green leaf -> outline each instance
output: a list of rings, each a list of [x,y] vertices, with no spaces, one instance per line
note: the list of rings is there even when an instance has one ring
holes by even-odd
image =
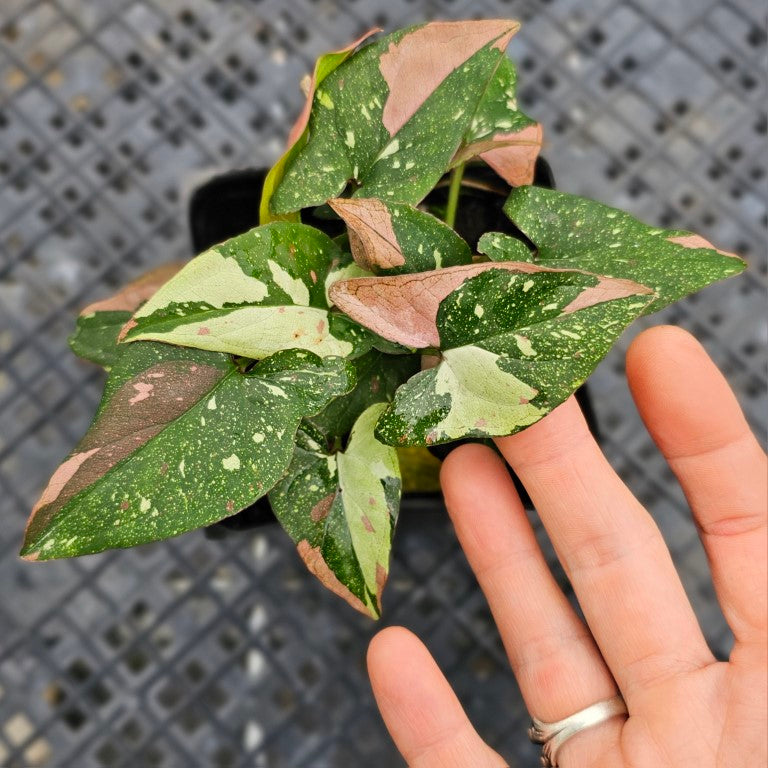
[[[654,312],[674,301],[711,283],[740,273],[747,265],[737,256],[716,249],[701,237],[684,231],[653,228],[622,211],[581,197],[536,187],[524,187],[513,190],[505,206],[505,212],[516,225],[538,247],[533,262],[550,267],[576,268],[599,274],[630,279],[651,287],[658,296],[645,311]],[[484,238],[485,247],[491,246],[497,260],[507,241],[495,233]],[[519,252],[510,252],[510,259],[519,259]]]
[[[114,365],[93,425],[72,454],[56,471],[30,517],[21,554],[31,560],[73,556],[167,538],[222,519],[253,503],[278,481],[291,459],[296,431],[302,417],[320,411],[333,398],[344,394],[354,386],[354,370],[340,358],[322,359],[303,350],[278,352],[243,375],[226,355],[162,344],[140,343],[127,348]]]
[[[354,367],[357,384],[351,392],[330,402],[323,411],[308,420],[329,438],[341,438],[346,436],[361,413],[374,403],[391,402],[398,387],[419,370],[420,364],[420,355],[401,355],[395,356],[374,350],[350,362]]]
[[[329,316],[325,285],[330,269],[342,259],[338,246],[320,231],[306,225],[284,222],[274,222],[245,233],[212,248],[192,260],[139,310],[125,329],[125,341],[152,340],[260,359],[283,349],[301,348],[322,356],[345,356],[370,348],[370,342],[345,326],[343,335],[335,335]],[[364,345],[362,349],[355,349],[359,339]]]
[[[322,448],[322,434],[309,427],[299,436],[293,460],[285,476],[269,494],[270,503],[279,521],[297,545],[299,553],[309,569],[327,587],[347,600],[354,607],[375,619],[381,615],[381,594],[388,575],[391,543],[399,506],[401,484],[396,450],[377,441],[372,430],[386,404],[374,404],[365,410],[356,421],[346,450],[332,455]]]
[[[467,437],[486,437],[512,434],[541,419],[579,387],[631,321],[641,313],[653,297],[645,287],[576,272],[516,271],[493,266],[467,280],[440,303],[436,321],[443,358],[436,367],[417,374],[398,390],[393,404],[381,418],[375,430],[378,438],[391,445],[416,445],[440,443]]]
[[[266,224],[274,220],[285,220],[299,222],[299,213],[275,214],[271,211],[270,204],[275,189],[283,179],[287,167],[307,143],[309,118],[314,96],[320,84],[366,39],[380,30],[376,28],[367,32],[351,44],[340,50],[324,54],[317,61],[307,88],[307,99],[303,110],[289,134],[286,151],[266,176],[260,202],[260,224]]]
[[[504,262],[509,261],[535,263],[535,253],[528,248],[524,242],[512,236],[497,232],[485,232],[478,241],[478,252],[485,255],[493,262]]]
[[[352,319],[385,339],[413,349],[440,348],[441,340],[437,324],[438,311],[441,301],[468,279],[489,270],[505,270],[534,276],[538,273],[553,272],[550,268],[523,262],[508,262],[496,263],[485,262],[475,264],[451,267],[421,273],[357,278],[337,281],[329,290],[330,299]],[[619,296],[633,295],[638,292],[653,293],[648,289],[631,281],[593,276],[597,282],[587,295],[595,302]]]
[[[542,142],[542,127],[517,108],[516,91],[517,76],[514,65],[508,58],[504,57],[489,84],[460,147],[453,159],[451,166],[456,166],[478,155],[513,187],[531,183],[534,177],[535,166]]]
[[[84,359],[102,366],[107,370],[111,368],[122,350],[118,348],[118,336],[123,326],[131,317],[131,311],[96,311],[85,315],[81,315],[77,318],[75,330],[68,340],[69,346],[75,354]]]
[[[75,332],[69,337],[69,344],[73,352],[80,357],[100,365],[109,370],[123,350],[117,347],[120,330],[130,319],[131,315],[184,265],[180,262],[171,262],[154,268],[123,287],[114,295],[89,305],[82,310],[77,320]]]
[[[273,214],[284,214],[340,196],[351,179],[356,185],[355,196],[415,204],[424,197],[448,169],[471,127],[472,120],[519,24],[513,21],[483,20],[460,22],[435,22],[398,31],[365,47],[329,74],[315,93],[308,128],[307,143],[290,159],[269,203]]]
[[[472,263],[472,253],[467,243],[448,226],[437,218],[410,205],[383,201],[376,198],[357,198],[347,199],[338,198],[329,201],[330,206],[347,224],[353,258],[358,265],[370,273],[381,274],[397,274],[418,272],[445,267]]]

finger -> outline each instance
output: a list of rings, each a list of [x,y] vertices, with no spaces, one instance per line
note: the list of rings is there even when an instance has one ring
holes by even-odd
[[[392,627],[379,632],[370,643],[368,654],[368,668],[374,695],[385,723],[398,749],[410,768],[463,768],[470,766],[481,768],[500,768],[507,763],[481,739],[472,726],[450,686],[426,648],[417,637],[404,628]]]
[[[723,611],[737,639],[746,641],[752,637],[764,641],[766,630],[767,573],[768,463],[764,452],[751,432],[731,389],[699,343],[686,331],[670,327],[658,327],[642,333],[630,347],[627,357],[627,373],[632,393],[645,424],[679,480],[693,511],[710,564],[714,582]]]
[[[609,465],[589,431],[573,397],[548,416],[519,434],[496,440],[500,448],[528,490],[575,591],[595,639],[631,710],[634,695],[679,673],[702,667],[713,660],[657,526]]]
[[[544,721],[557,721],[598,701],[610,698],[617,693],[616,683],[607,668],[589,631],[567,601],[547,565],[505,465],[491,449],[481,445],[467,445],[456,449],[444,460],[441,479],[445,500],[459,539],[488,601],[529,712]],[[616,749],[622,720],[617,720],[590,731],[589,737],[576,736],[563,747],[561,761],[562,765],[590,765],[593,755],[600,755],[605,766],[611,765],[609,754]]]

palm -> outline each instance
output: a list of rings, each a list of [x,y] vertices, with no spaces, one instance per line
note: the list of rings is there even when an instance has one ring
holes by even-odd
[[[717,662],[702,670],[698,670],[646,691],[647,702],[622,727],[619,749],[621,760],[616,764],[630,768],[676,768],[687,765],[703,768],[735,768],[752,764],[756,743],[745,743],[743,734],[739,733],[744,702],[756,703],[759,695],[754,677],[727,663]]]
[[[767,458],[748,429],[732,394],[699,345],[683,332],[662,327],[640,335],[628,353],[627,374],[639,411],[684,489],[699,528],[721,606],[736,640],[729,662],[716,662],[707,646],[657,527],[609,466],[590,437],[574,402],[569,402],[523,433],[498,440],[498,447],[526,485],[578,597],[587,625],[573,612],[548,569],[503,463],[486,447],[469,445],[452,452],[443,468],[443,491],[459,538],[489,602],[528,709],[544,722],[554,722],[621,692],[629,713],[579,732],[564,743],[556,759],[560,768],[740,768],[767,764],[768,593],[766,589],[768,486]],[[480,740],[424,646],[407,631],[391,627],[375,637],[368,656],[371,679],[384,720],[409,765],[424,768],[496,768],[506,763]]]

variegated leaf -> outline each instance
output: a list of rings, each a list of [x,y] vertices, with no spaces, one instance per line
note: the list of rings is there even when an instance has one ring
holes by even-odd
[[[374,618],[381,615],[381,594],[388,575],[391,543],[399,506],[401,483],[396,450],[379,442],[373,435],[374,425],[387,405],[376,403],[365,410],[355,422],[348,445],[343,452],[329,454],[323,447],[323,434],[308,426],[299,437],[293,460],[284,478],[269,494],[270,503],[279,521],[297,545],[299,553],[309,569],[327,587],[347,600],[353,607]]]
[[[478,155],[513,187],[533,182],[536,161],[542,144],[542,127],[518,109],[516,95],[517,74],[513,64],[506,56],[501,62],[483,97],[460,147],[452,161],[453,167]]]
[[[243,374],[227,355],[147,342],[133,345],[123,352],[112,370],[95,421],[77,448],[55,473],[33,511],[26,532],[21,556],[33,560],[67,557],[167,538],[230,516],[265,494],[280,478],[291,460],[296,430],[303,416],[318,412],[333,398],[348,392],[354,384],[354,370],[340,358],[321,358],[302,350],[279,352]]]
[[[420,355],[390,355],[374,349],[362,356],[350,361],[355,370],[356,386],[349,394],[334,400],[320,413],[308,419],[313,425],[321,430],[325,435],[334,440],[346,437],[361,413],[374,403],[391,402],[397,388],[419,370],[420,362]]]
[[[442,358],[437,367],[419,373],[398,390],[394,402],[377,423],[376,436],[391,445],[434,444],[467,437],[486,437],[512,434],[541,419],[580,386],[630,322],[642,313],[653,296],[643,286],[601,281],[597,276],[571,271],[527,273],[493,267],[465,281],[440,303],[437,320]]]
[[[472,121],[502,60],[510,38],[518,29],[520,23],[501,19],[457,22],[435,22],[398,31],[361,49],[327,76],[315,93],[309,122],[307,143],[290,159],[269,203],[273,214],[283,214],[321,203],[340,195],[351,179],[356,187],[355,196],[417,204],[449,168],[471,130]]]
[[[655,312],[674,301],[711,283],[740,273],[747,266],[738,256],[718,250],[702,238],[688,232],[650,227],[623,211],[580,197],[537,187],[524,187],[513,190],[505,206],[506,213],[516,225],[536,246],[537,250],[531,258],[537,264],[554,267],[576,268],[600,274],[631,279],[653,288],[658,298],[648,306],[647,312]],[[519,259],[519,248],[499,233],[487,233],[480,242],[479,249],[498,261],[507,250],[511,259]]]
[[[439,306],[446,297],[468,279],[489,270],[500,270],[533,275],[550,272],[552,268],[521,262],[490,263],[486,262],[405,275],[355,278],[337,281],[328,292],[332,301],[348,315],[362,325],[386,339],[411,348],[437,348],[442,344],[437,321]],[[593,303],[649,290],[631,281],[611,278],[596,277],[593,285],[585,289],[583,299]]]
[[[307,143],[309,118],[315,94],[318,88],[325,79],[330,74],[348,58],[359,45],[380,29],[374,27],[349,45],[340,50],[324,54],[317,60],[311,77],[307,85],[305,106],[289,134],[286,151],[270,171],[265,180],[260,202],[260,224],[266,224],[274,220],[300,221],[297,213],[277,215],[271,211],[270,204],[274,190],[283,178],[286,168]]]
[[[469,246],[453,229],[432,215],[407,204],[386,202],[375,198],[330,199],[329,204],[346,223],[349,231],[350,245],[355,262],[364,269],[377,274],[396,274],[418,272],[445,267],[471,263],[472,255]]]
[[[282,349],[301,348],[322,356],[347,356],[367,350],[371,346],[366,334],[342,321],[335,324],[329,316],[325,285],[331,266],[341,258],[338,246],[319,230],[300,224],[284,222],[274,222],[240,235],[210,249],[192,260],[139,310],[125,327],[124,340],[129,341],[152,340],[260,359]]]
[[[97,364],[109,370],[115,362],[122,351],[118,344],[118,337],[123,326],[130,320],[132,313],[128,311],[96,311],[85,315],[81,314],[77,319],[75,331],[71,334],[68,340],[69,345],[73,352],[81,358]]]
[[[98,364],[109,370],[122,350],[117,347],[119,333],[123,325],[130,319],[131,315],[184,265],[180,262],[173,262],[153,269],[126,285],[112,297],[92,303],[83,309],[78,317],[75,331],[69,338],[69,344],[74,353],[82,358]]]

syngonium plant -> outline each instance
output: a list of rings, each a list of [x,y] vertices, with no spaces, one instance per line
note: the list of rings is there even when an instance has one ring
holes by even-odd
[[[21,555],[31,561],[68,557],[172,537],[233,515],[265,496],[308,567],[324,584],[367,615],[379,616],[402,487],[398,448],[512,434],[538,421],[579,387],[631,322],[744,267],[742,260],[687,232],[649,227],[624,212],[575,196],[531,185],[542,129],[516,106],[516,71],[505,52],[518,22],[485,20],[423,24],[322,56],[305,86],[307,105],[289,137],[288,149],[267,176],[260,203],[261,225],[206,251],[182,267],[170,265],[83,311],[71,343],[75,352],[109,370],[103,398],[88,433],[58,469],[31,514]],[[464,164],[484,160],[513,189],[503,209],[524,237],[488,232],[480,238],[476,255],[452,227],[461,197]],[[317,208],[344,221],[346,234],[333,238],[301,222],[301,210]],[[449,172],[450,190],[442,221],[422,201]]]

